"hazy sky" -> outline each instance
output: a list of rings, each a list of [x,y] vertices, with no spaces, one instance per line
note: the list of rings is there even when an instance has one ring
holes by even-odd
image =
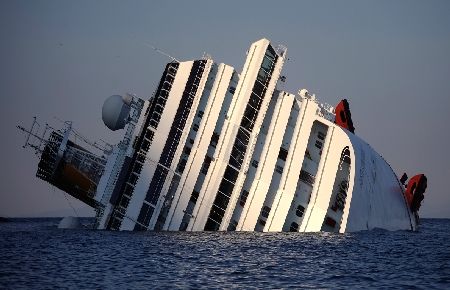
[[[14,127],[18,124],[30,125],[33,116],[38,116],[40,121],[59,126],[57,119],[72,120],[76,128],[89,138],[117,142],[124,132],[112,133],[101,122],[101,105],[109,95],[130,92],[146,98],[152,94],[168,59],[156,53],[145,44],[151,43],[181,60],[199,58],[206,51],[218,62],[224,62],[241,71],[250,43],[264,37],[288,47],[289,60],[281,73],[288,77],[284,89],[294,93],[300,88],[306,88],[321,100],[334,105],[344,96],[349,100],[356,132],[386,159],[400,176],[404,171],[411,175],[424,172],[428,177],[428,188],[420,215],[426,217],[450,217],[450,161],[450,113],[450,1],[167,1],[1,1],[0,6],[0,56],[1,134],[1,163],[0,216],[57,216],[74,214],[63,193],[35,177],[38,159],[31,151],[22,149],[25,137]],[[93,215],[93,210],[67,195],[79,215]]]

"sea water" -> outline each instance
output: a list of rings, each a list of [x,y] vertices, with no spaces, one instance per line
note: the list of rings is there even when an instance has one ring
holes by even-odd
[[[84,229],[57,229],[60,219],[13,219],[0,225],[0,289],[19,289],[64,288],[87,289],[111,288],[122,289],[185,288],[328,288],[332,289],[349,288],[374,288],[441,289],[450,288],[450,219],[423,219],[419,232],[375,230],[344,234],[318,233],[250,233],[228,232],[120,232],[93,230],[89,226],[93,219],[83,219]]]

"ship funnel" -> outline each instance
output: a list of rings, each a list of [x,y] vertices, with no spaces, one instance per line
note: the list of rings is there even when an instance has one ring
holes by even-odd
[[[113,95],[108,98],[105,101],[102,108],[102,119],[104,123],[110,130],[115,131],[124,128],[128,121],[129,114],[130,112],[132,99],[131,96],[126,95],[125,97],[118,95]]]

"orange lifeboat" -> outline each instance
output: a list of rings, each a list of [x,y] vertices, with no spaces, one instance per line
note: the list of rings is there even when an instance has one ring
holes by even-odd
[[[424,198],[424,193],[427,187],[427,179],[425,175],[423,174],[418,174],[411,178],[408,182],[407,187],[405,192],[405,196],[408,204],[410,207],[411,211],[416,212],[418,211],[421,205],[421,203]]]

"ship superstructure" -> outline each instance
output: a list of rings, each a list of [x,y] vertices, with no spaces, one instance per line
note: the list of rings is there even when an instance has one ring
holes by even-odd
[[[148,101],[134,95],[114,96],[107,99],[103,107],[102,118],[110,130],[124,129],[123,141],[96,155],[70,140],[71,127],[51,133],[50,139],[38,138],[43,146],[34,146],[42,154],[37,176],[53,184],[96,209],[96,228],[118,230],[222,231],[261,231],[268,232],[291,231],[309,232],[318,231],[345,232],[376,228],[416,230],[418,223],[418,211],[426,186],[426,177],[422,175],[411,179],[406,190],[403,184],[406,180],[399,180],[387,162],[365,142],[356,135],[347,100],[342,100],[335,108],[319,102],[304,89],[295,94],[278,89],[277,84],[284,81],[281,71],[287,56],[287,49],[283,46],[274,46],[268,39],[261,39],[250,46],[244,66],[240,74],[232,67],[206,57],[199,60],[179,62],[175,60],[167,64],[155,93]]]

